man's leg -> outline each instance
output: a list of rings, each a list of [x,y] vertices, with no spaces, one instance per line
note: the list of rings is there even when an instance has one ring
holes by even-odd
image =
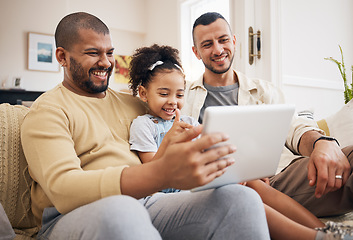
[[[97,239],[127,239],[131,240],[152,239],[161,239],[159,234],[152,224],[147,211],[136,199],[126,196],[112,196],[97,201],[74,210],[64,215],[60,215],[57,211],[55,216],[55,212],[51,211],[52,219],[44,214],[42,218],[52,221],[42,227],[47,230],[39,236],[39,239],[53,239],[57,240],[84,239],[90,240]],[[48,210],[55,210],[54,207]]]
[[[315,192],[315,187],[309,186],[307,175],[307,167],[309,159],[308,157],[302,157],[295,160],[285,169],[270,180],[271,186],[280,191],[286,194],[294,199],[305,207],[315,215],[319,217],[342,214],[353,210],[353,174],[350,175],[344,187],[334,192],[331,192],[325,195],[320,198],[316,198],[314,194]],[[348,146],[342,150],[347,157],[353,170],[353,146]]]
[[[178,239],[208,240],[209,239],[255,239],[259,240],[264,239],[270,239],[266,218],[262,201],[257,193],[252,189],[237,184],[233,184],[215,189],[196,192],[184,191],[186,192],[164,194],[159,192],[148,199],[144,203],[150,214],[154,226],[158,229],[163,239],[169,240]]]
[[[0,239],[5,240],[10,240],[15,238],[15,233],[13,229],[12,228],[11,223],[10,223],[8,218],[3,207],[0,202]]]

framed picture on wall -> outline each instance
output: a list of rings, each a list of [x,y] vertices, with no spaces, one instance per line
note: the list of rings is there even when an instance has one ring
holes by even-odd
[[[119,83],[128,84],[129,80],[129,67],[132,57],[127,55],[114,55],[115,61],[115,69],[114,78],[116,83]]]
[[[34,33],[28,32],[28,69],[31,70],[44,71],[55,72],[59,72],[60,68],[59,69],[59,64],[56,59],[55,54],[56,47],[55,46],[55,40],[53,35]]]

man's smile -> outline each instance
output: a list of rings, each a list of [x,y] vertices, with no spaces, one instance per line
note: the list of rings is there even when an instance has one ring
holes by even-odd
[[[227,56],[223,56],[223,57],[212,60],[216,62],[221,62],[225,60]]]

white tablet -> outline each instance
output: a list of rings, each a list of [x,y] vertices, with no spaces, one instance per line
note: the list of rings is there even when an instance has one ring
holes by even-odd
[[[295,110],[295,106],[287,104],[267,104],[265,105],[233,106],[221,106],[209,107],[205,110],[203,123],[204,125],[203,134],[218,132],[223,132],[228,134],[230,138],[227,142],[236,146],[236,152],[231,154],[235,161],[233,165],[228,168],[224,174],[205,185],[191,190],[198,191],[222,186],[228,184],[232,184],[271,176],[275,174],[289,129],[290,124]]]

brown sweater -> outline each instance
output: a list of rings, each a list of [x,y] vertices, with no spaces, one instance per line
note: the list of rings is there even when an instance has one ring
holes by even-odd
[[[21,135],[24,152],[29,165],[29,170],[34,181],[31,194],[32,200],[32,210],[40,225],[44,208],[54,206],[59,212],[64,214],[76,208],[107,196],[121,194],[120,187],[120,177],[122,170],[126,167],[140,164],[138,156],[129,150],[129,130],[132,120],[138,116],[146,113],[147,109],[144,103],[137,98],[125,93],[118,93],[108,89],[104,98],[100,99],[81,96],[70,91],[60,84],[55,88],[42,95],[32,106],[24,121],[21,131]]]

